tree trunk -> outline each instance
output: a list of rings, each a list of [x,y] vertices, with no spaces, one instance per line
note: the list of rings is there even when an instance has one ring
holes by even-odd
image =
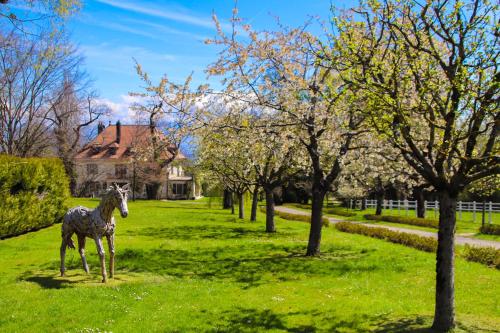
[[[446,191],[440,192],[440,208],[438,240],[436,271],[436,293],[434,322],[432,328],[440,332],[447,332],[455,326],[454,291],[454,237],[456,221],[456,204],[457,198]]]
[[[382,213],[383,204],[384,196],[384,192],[382,191],[378,191],[376,194],[376,210],[375,215],[381,215]]]
[[[76,196],[77,194],[77,190],[76,185],[77,187],[77,175],[74,162],[71,160],[67,161],[64,161],[64,165],[66,173],[69,179],[69,184],[70,192],[72,196]]]
[[[227,209],[231,208],[231,192],[229,190],[225,189],[224,188],[223,197],[223,209]]]
[[[231,214],[233,214],[234,216],[235,212],[234,201],[234,196],[233,192],[230,192],[230,200]]]
[[[318,189],[313,189],[312,201],[311,220],[309,239],[307,251],[306,256],[316,256],[320,254],[320,248],[322,225],[322,215],[323,203],[325,192]]]
[[[136,197],[136,186],[137,188],[136,179],[136,170],[135,161],[133,164],[133,169],[132,186],[132,201],[136,202],[135,201]],[[166,178],[167,180],[167,184],[166,188],[167,192],[167,200],[168,198],[168,174]]]
[[[244,192],[242,193],[238,193],[239,212],[239,217],[240,219],[244,219]]]
[[[251,216],[250,220],[253,222],[256,221],[257,212],[258,200],[259,189],[258,186],[255,186],[253,193],[252,199]]]
[[[425,205],[424,190],[422,187],[414,187],[413,192],[414,196],[417,203],[417,217],[420,218],[425,218],[425,213],[426,213],[425,209]]]
[[[265,189],[266,199],[266,232],[271,233],[277,232],[276,231],[274,220],[274,197],[272,189]]]
[[[361,201],[361,210],[364,210],[362,211],[366,210],[367,206],[366,208],[366,198],[362,198]]]

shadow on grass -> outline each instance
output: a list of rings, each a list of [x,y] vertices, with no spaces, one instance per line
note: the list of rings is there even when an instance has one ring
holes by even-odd
[[[368,254],[362,251],[354,251],[348,248],[337,247],[329,248],[327,253],[318,258],[303,257],[303,246],[291,243],[280,245],[269,243],[260,243],[256,245],[237,245],[218,247],[202,248],[191,245],[189,250],[160,248],[151,250],[128,248],[117,250],[115,271],[121,275],[140,274],[144,273],[156,275],[170,276],[182,279],[194,279],[219,280],[237,283],[243,290],[269,283],[300,280],[317,276],[340,276],[352,271],[359,273],[368,272],[380,269],[377,265],[365,260],[359,260]],[[59,271],[59,261],[52,261],[40,267],[40,271],[35,273],[28,271],[21,275],[18,279],[37,283],[44,287],[66,287],[65,282],[49,277]],[[81,270],[79,258],[66,261],[68,270]],[[91,268],[99,266],[97,256],[87,256],[88,261]],[[84,275],[83,271],[74,274]]]
[[[151,227],[128,231],[126,235],[133,236],[143,236],[152,237],[160,239],[172,239],[185,241],[189,241],[202,239],[221,240],[225,239],[229,240],[233,239],[250,238],[267,238],[280,239],[290,237],[291,233],[283,230],[278,233],[267,233],[263,230],[257,230],[241,227],[214,225],[215,226],[205,225],[201,226],[195,225],[193,226],[186,225],[182,226],[162,227]]]
[[[71,287],[71,285],[78,283],[78,281],[74,281],[63,278],[46,275],[35,275],[29,272],[25,272],[18,280],[36,283],[45,289],[59,289]]]
[[[147,251],[139,249],[125,249],[117,254],[118,269],[134,272],[145,272],[172,276],[183,279],[193,278],[215,280],[226,280],[235,282],[240,284],[242,289],[254,287],[267,283],[298,280],[315,276],[339,276],[354,270],[360,273],[373,271],[379,269],[375,264],[359,260],[367,254],[343,248],[332,248],[325,256],[318,258],[307,258],[302,255],[303,247],[299,245],[280,246],[272,244],[260,244],[256,246],[250,246],[246,245],[184,250],[176,249],[160,249]]]
[[[223,210],[218,207],[212,206],[212,208],[211,209],[208,205],[198,204],[189,204],[189,203],[185,205],[171,206],[172,205],[166,206],[152,206],[152,208],[169,209],[182,209],[187,211],[192,210],[204,210],[209,211],[210,214],[228,214],[228,210]]]
[[[432,321],[432,317],[427,317],[421,316],[401,318],[391,318],[385,315],[377,316],[370,316],[363,314],[352,316],[346,319],[337,317],[333,314],[315,311],[287,313],[276,313],[268,309],[264,310],[237,308],[232,311],[228,311],[222,314],[220,320],[224,324],[206,332],[252,332],[272,330],[278,330],[288,332],[353,332],[364,333],[373,332],[380,333],[384,332],[401,333],[438,333],[430,328]],[[482,329],[475,327],[468,327],[458,324],[457,329],[461,332],[477,332]],[[308,317],[311,324],[296,324],[302,322],[304,317]]]

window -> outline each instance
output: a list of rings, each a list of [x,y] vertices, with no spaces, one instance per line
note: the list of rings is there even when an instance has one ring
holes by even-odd
[[[183,183],[185,184],[174,183],[173,186],[173,194],[176,195],[186,195],[187,189],[187,184]]]
[[[97,164],[87,164],[87,174],[88,176],[97,175],[98,173],[98,168]]]
[[[115,177],[118,178],[126,178],[127,174],[127,166],[123,164],[119,164],[115,165]]]

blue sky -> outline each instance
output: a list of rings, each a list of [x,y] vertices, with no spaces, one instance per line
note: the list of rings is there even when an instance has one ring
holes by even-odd
[[[231,0],[205,1],[185,0],[181,1],[97,0],[86,0],[81,12],[68,23],[73,40],[80,48],[85,58],[86,69],[94,80],[94,86],[99,92],[102,99],[110,105],[118,117],[127,118],[127,106],[131,99],[127,94],[132,91],[140,91],[141,84],[133,68],[133,58],[137,59],[148,73],[155,79],[166,73],[171,80],[182,81],[189,73],[194,72],[194,83],[199,84],[208,82],[203,69],[217,58],[217,48],[212,45],[205,45],[203,40],[214,36],[215,30],[211,17],[213,11],[225,24],[235,3]],[[309,1],[289,0],[239,0],[238,5],[240,16],[244,17],[257,29],[266,29],[271,30],[276,28],[276,16],[285,25],[293,26],[299,25],[311,16],[317,16],[327,20],[331,1],[338,7],[351,7],[354,1],[313,0]],[[217,82],[212,80],[211,85],[217,86]]]

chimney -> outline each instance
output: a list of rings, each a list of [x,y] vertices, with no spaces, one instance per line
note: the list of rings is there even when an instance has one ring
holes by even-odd
[[[116,124],[116,143],[120,144],[121,134],[121,125],[120,121],[117,121]]]
[[[98,134],[102,133],[105,128],[105,126],[102,121],[99,121],[98,124],[97,128],[98,132]]]

